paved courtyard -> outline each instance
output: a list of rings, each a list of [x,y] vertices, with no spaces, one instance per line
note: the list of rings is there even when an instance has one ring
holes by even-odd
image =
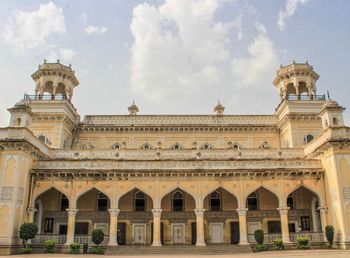
[[[350,250],[309,250],[305,251],[297,250],[291,251],[277,251],[245,254],[223,255],[170,255],[166,254],[154,255],[135,255],[131,256],[119,255],[117,256],[107,255],[107,257],[125,258],[136,257],[145,257],[150,258],[159,257],[163,257],[180,258],[185,257],[190,258],[190,257],[213,258],[238,258],[240,257],[245,258],[262,257],[260,258],[281,257],[296,257],[311,258],[315,257],[330,258],[350,258]],[[73,258],[85,256],[91,258],[98,257],[100,258],[104,256],[98,255],[79,255],[57,254],[33,254],[29,255],[15,255],[16,258],[40,257],[67,258]],[[0,256],[1,257],[10,257],[8,256]]]

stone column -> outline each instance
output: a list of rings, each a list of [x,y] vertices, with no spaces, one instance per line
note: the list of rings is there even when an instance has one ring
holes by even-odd
[[[27,212],[28,216],[28,223],[33,223],[34,221],[34,216],[35,214],[38,210],[33,207],[29,207]]]
[[[196,229],[197,237],[196,246],[206,246],[204,235],[204,213],[205,209],[195,209],[196,219]]]
[[[117,240],[117,235],[118,219],[118,215],[120,211],[118,208],[111,208],[113,209],[108,209],[108,210],[110,214],[110,218],[109,233],[109,241],[108,245],[111,246],[116,246],[118,245]]]
[[[74,242],[75,227],[75,223],[76,215],[79,210],[74,208],[69,208],[71,209],[66,209],[66,210],[68,214],[67,230],[66,245],[68,245],[73,242]]]
[[[240,238],[239,246],[240,245],[249,245],[247,233],[247,227],[246,216],[248,209],[246,208],[240,208],[236,209],[238,213],[239,219]]]
[[[280,215],[281,225],[282,237],[283,243],[290,243],[289,231],[288,222],[288,213],[289,207],[280,207],[276,209],[279,211]]]
[[[153,217],[153,241],[152,246],[161,246],[161,231],[160,233],[161,227],[161,217],[162,209],[158,209],[160,208],[156,209],[152,209]]]
[[[326,235],[325,228],[327,225],[327,219],[326,215],[327,209],[324,207],[319,207],[318,209],[320,213],[321,230],[323,233],[323,241],[327,242]]]

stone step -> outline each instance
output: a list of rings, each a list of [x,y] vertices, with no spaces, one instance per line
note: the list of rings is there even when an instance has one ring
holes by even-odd
[[[191,245],[164,245],[160,247],[145,246],[139,245],[125,245],[123,246],[107,247],[106,254],[121,255],[127,254],[131,255],[160,254],[223,254],[246,253],[251,253],[252,249],[248,246],[230,245],[208,245],[204,247],[198,247]]]

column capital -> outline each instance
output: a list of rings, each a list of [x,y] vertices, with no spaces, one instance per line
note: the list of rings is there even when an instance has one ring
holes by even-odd
[[[160,217],[162,212],[162,209],[158,208],[154,208],[156,209],[152,209],[153,216],[156,217]]]
[[[70,208],[66,209],[66,210],[68,214],[68,216],[74,216],[74,218],[79,210],[75,208]]]
[[[195,209],[194,211],[197,217],[203,217],[204,215],[205,209]]]
[[[108,210],[110,214],[110,216],[118,217],[117,216],[119,215],[120,209],[116,208],[110,208],[112,209],[108,209]]]
[[[30,215],[34,215],[35,212],[39,212],[38,211],[37,209],[33,207],[29,207],[27,211],[28,214]]]
[[[246,214],[248,210],[248,208],[237,208],[236,211],[237,211],[239,216],[246,216]]]
[[[284,206],[282,207],[278,207],[277,210],[279,211],[280,215],[287,215],[290,208],[291,207]]]

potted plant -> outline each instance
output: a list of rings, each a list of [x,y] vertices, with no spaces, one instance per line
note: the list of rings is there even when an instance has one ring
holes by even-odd
[[[333,243],[334,239],[334,227],[331,225],[327,225],[325,228],[326,238],[328,242],[327,248],[328,246],[328,248],[332,248]]]
[[[254,231],[254,237],[257,243],[256,247],[256,251],[258,251],[258,252],[267,250],[267,247],[263,244],[264,238],[264,234],[263,230],[259,229]]]
[[[25,223],[21,225],[19,233],[20,239],[22,239],[23,243],[23,253],[30,253],[32,252],[32,248],[28,246],[28,241],[29,239],[33,239],[36,235],[38,231],[38,228],[36,224],[34,223]]]
[[[96,229],[92,231],[92,242],[97,246],[95,246],[90,249],[90,253],[95,254],[104,254],[104,250],[99,246],[103,241],[104,239],[104,235],[103,231],[99,229]]]

